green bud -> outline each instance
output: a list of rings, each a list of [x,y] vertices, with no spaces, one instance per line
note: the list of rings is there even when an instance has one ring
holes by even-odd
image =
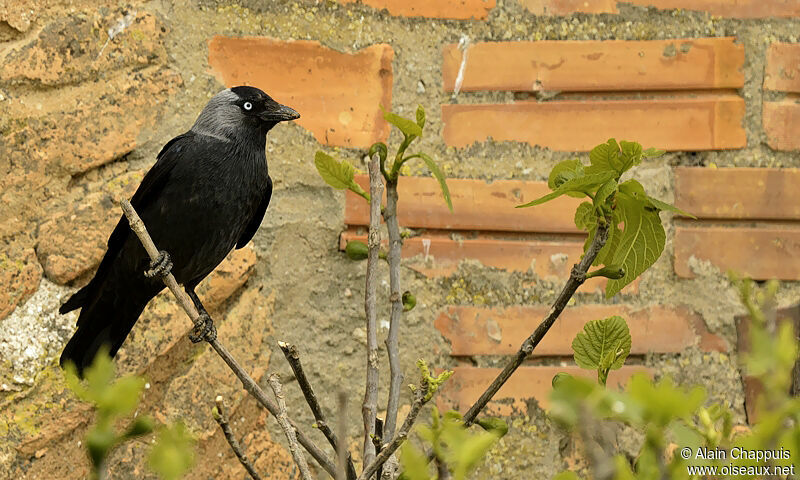
[[[611,279],[622,279],[625,275],[625,269],[618,265],[610,265],[601,268],[592,272],[587,273],[586,279],[599,276],[604,277]]]
[[[416,297],[409,291],[405,291],[402,296],[403,310],[405,312],[412,310],[416,305]]]
[[[478,419],[476,423],[489,432],[496,434],[499,438],[504,436],[508,431],[508,427],[507,423],[503,420],[499,418],[495,417],[486,417],[484,418]]]
[[[368,258],[368,246],[364,242],[358,241],[349,241],[346,246],[345,251],[348,257],[353,260],[362,260]]]
[[[424,128],[425,123],[426,119],[425,111],[421,105],[418,105],[418,107],[416,111],[416,121],[420,128]]]
[[[553,388],[557,388],[559,384],[573,377],[569,374],[562,372],[556,374],[553,378],[551,383]]]

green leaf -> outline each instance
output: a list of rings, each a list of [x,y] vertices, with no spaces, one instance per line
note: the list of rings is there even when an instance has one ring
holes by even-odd
[[[595,195],[594,201],[594,205],[598,207],[603,207],[605,204],[607,199],[617,192],[618,185],[617,180],[612,178],[601,186],[597,191]]]
[[[481,426],[482,428],[488,432],[493,433],[499,437],[503,437],[508,431],[508,427],[507,423],[503,419],[496,417],[485,417],[477,420],[477,424]]]
[[[615,176],[614,172],[600,172],[602,173],[588,174],[574,178],[565,182],[552,192],[523,205],[519,205],[515,208],[524,208],[541,204],[558,197],[568,192],[585,192],[590,190],[603,184]]]
[[[617,174],[622,173],[618,171],[619,161],[618,160],[620,149],[615,139],[611,138],[606,143],[600,144],[593,148],[590,152],[590,157],[591,167],[587,168],[587,173],[599,173],[607,171],[613,172]]]
[[[647,198],[654,207],[661,211],[670,211],[678,214],[684,216],[696,219],[697,217],[674,206],[665,202],[656,199],[648,196]]]
[[[611,369],[621,368],[630,351],[631,345],[631,339],[628,327],[624,319],[618,316],[613,316],[605,319],[591,321],[586,323],[583,330],[577,334],[572,343],[576,363],[581,367],[587,369],[597,369],[601,367]]]
[[[632,376],[627,385],[627,390],[632,400],[639,404],[643,409],[642,414],[644,420],[652,422],[660,426],[665,427],[676,419],[690,420],[696,411],[703,403],[706,397],[705,390],[701,387],[697,386],[689,390],[676,386],[670,377],[664,377],[655,384],[646,374],[638,373]]]
[[[194,439],[184,424],[179,422],[170,427],[161,428],[149,455],[149,463],[152,469],[164,479],[169,480],[175,480],[180,478],[194,465]]]
[[[635,142],[620,141],[621,153],[619,158],[621,162],[619,174],[621,174],[633,167],[641,163],[642,155],[642,147],[639,143]]]
[[[97,400],[97,407],[102,410],[106,410],[117,416],[127,415],[133,412],[138,405],[141,393],[144,388],[145,382],[144,378],[133,376],[126,376],[118,380],[106,388]]]
[[[560,162],[554,166],[550,173],[548,180],[548,186],[551,190],[555,190],[565,182],[584,175],[584,166],[579,159],[573,159]]]
[[[428,470],[428,463],[427,456],[410,442],[406,441],[401,447],[399,459],[402,466],[403,474],[403,478],[410,480],[430,480],[430,476]]]
[[[596,212],[591,202],[583,202],[577,207],[574,219],[576,227],[582,230],[589,231],[596,228],[597,219]]]
[[[424,128],[426,120],[426,115],[424,109],[421,105],[418,105],[418,107],[416,111],[416,121],[418,126],[422,129]]]
[[[643,151],[642,154],[643,157],[654,158],[662,155],[666,153],[664,150],[657,149],[652,147]]]
[[[453,470],[453,480],[465,480],[469,472],[485,455],[498,440],[498,436],[493,433],[482,432],[468,437],[461,442],[456,451],[452,452],[452,458],[451,463]],[[447,443],[447,438],[443,434],[443,438]]]
[[[443,196],[450,211],[452,212],[453,210],[450,193],[446,183],[446,179],[443,173],[439,168],[436,162],[428,155],[424,153],[419,153],[411,156],[412,157],[418,157],[422,159],[435,178],[438,180]]]
[[[127,438],[131,438],[151,433],[155,427],[155,422],[149,415],[138,415],[130,424],[124,435]]]
[[[385,120],[399,129],[407,137],[413,136],[418,137],[422,136],[422,127],[417,123],[409,119],[387,111],[381,106],[383,112],[383,116]]]
[[[337,189],[348,189],[354,182],[354,167],[346,160],[339,162],[331,156],[321,151],[317,151],[315,157],[315,165],[320,175],[327,184]]]
[[[624,225],[613,258],[609,263],[622,266],[626,275],[621,279],[608,281],[606,289],[606,297],[610,298],[650,267],[660,256],[664,248],[666,237],[657,209],[649,210],[647,203],[623,192],[621,184],[617,198],[617,207],[615,211]]]

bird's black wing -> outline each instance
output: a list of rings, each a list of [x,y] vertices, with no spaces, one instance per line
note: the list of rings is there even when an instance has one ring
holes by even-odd
[[[261,224],[272,195],[273,186],[271,178],[267,176],[267,185],[260,203],[255,213],[247,225],[243,233],[237,242],[236,248],[239,249],[246,245],[252,238]]]
[[[137,190],[131,200],[132,206],[139,212],[158,197],[159,193],[167,182],[171,172],[177,163],[184,146],[182,140],[191,138],[194,134],[190,131],[174,138],[164,145],[157,157],[157,161],[144,177]],[[64,303],[58,311],[62,314],[82,307],[104,281],[108,272],[131,231],[126,217],[123,214],[109,238],[107,244],[108,248],[92,280]]]

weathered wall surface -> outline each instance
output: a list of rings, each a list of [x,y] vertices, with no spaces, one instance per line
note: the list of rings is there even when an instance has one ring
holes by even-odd
[[[313,168],[313,152],[322,147],[361,164],[362,149],[389,134],[377,104],[409,116],[420,103],[427,109],[429,127],[419,146],[437,158],[452,181],[457,222],[426,224],[443,206],[424,179],[401,181],[401,222],[417,232],[408,245],[404,282],[418,297],[418,307],[403,317],[403,366],[411,377],[416,357],[459,370],[444,399],[463,408],[554,297],[582,240],[569,230],[571,204],[562,204],[534,219],[480,223],[538,187],[553,164],[614,136],[671,151],[639,167],[638,174],[657,197],[676,201],[703,219],[700,223],[666,217],[667,247],[663,257],[637,284],[609,303],[589,285],[540,358],[533,359],[493,408],[513,416],[511,429],[476,474],[476,478],[537,478],[563,469],[570,453],[558,450],[563,435],[547,421],[542,410],[554,367],[565,368],[564,352],[580,323],[618,307],[635,325],[632,367],[706,386],[714,400],[729,402],[744,422],[743,393],[735,356],[737,299],[724,274],[729,267],[784,281],[783,302],[796,300],[800,275],[796,192],[800,122],[800,11],[791,1],[751,1],[729,8],[714,0],[636,0],[633,7],[611,1],[490,0],[240,1],[132,2],[123,8],[109,1],[0,1],[0,470],[10,478],[84,478],[89,467],[80,444],[92,414],[67,391],[56,359],[74,327],[75,315],[58,316],[58,304],[87,280],[102,257],[106,238],[120,214],[115,202],[131,195],[163,143],[187,129],[209,97],[228,84],[253,84],[300,111],[302,118],[269,133],[267,155],[276,190],[264,222],[250,246],[232,255],[204,284],[201,295],[217,319],[220,338],[258,380],[269,370],[289,376],[276,341],[298,343],[316,389],[330,393],[345,385],[354,400],[362,396],[364,263],[349,262],[339,251],[340,234],[359,236],[357,206],[323,184]],[[248,453],[271,478],[293,478],[293,466],[274,423],[240,389],[221,361],[205,346],[188,342],[188,322],[171,298],[164,294],[152,302],[117,357],[120,372],[146,375],[150,384],[141,407],[162,420],[184,419],[200,439],[198,463],[190,478],[240,478],[243,474],[209,414],[215,395],[225,395]],[[113,478],[148,478],[142,443],[130,443],[113,456]],[[294,384],[285,386],[291,413],[307,426],[312,421]],[[470,40],[461,93],[452,94],[464,54],[455,45],[464,37]],[[333,399],[323,394],[323,405],[332,410]]]

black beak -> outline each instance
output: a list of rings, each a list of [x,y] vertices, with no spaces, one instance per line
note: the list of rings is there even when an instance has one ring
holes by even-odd
[[[296,111],[288,106],[278,104],[273,108],[269,109],[260,114],[260,118],[265,121],[272,121],[277,122],[294,120],[300,118],[300,114]]]

